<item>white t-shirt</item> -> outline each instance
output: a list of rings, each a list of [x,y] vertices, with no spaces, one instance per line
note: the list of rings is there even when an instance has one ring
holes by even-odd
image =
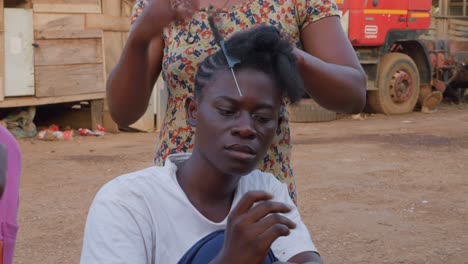
[[[90,208],[85,229],[81,260],[81,264],[103,263],[160,264],[168,264],[175,263],[197,242],[205,236],[217,230],[226,228],[227,218],[218,223],[213,222],[204,217],[190,202],[178,183],[176,176],[177,165],[189,158],[191,154],[178,154],[170,156],[167,160],[164,167],[152,167],[139,171],[121,176],[107,183],[97,194]],[[246,192],[254,190],[262,190],[273,194],[275,200],[290,204],[293,210],[285,215],[296,223],[297,227],[291,231],[290,236],[278,238],[272,245],[272,249],[277,258],[282,261],[286,261],[296,254],[307,251],[317,251],[310,237],[309,233],[288,193],[287,187],[270,174],[256,170],[242,177],[237,188],[232,208],[236,206],[239,200]]]

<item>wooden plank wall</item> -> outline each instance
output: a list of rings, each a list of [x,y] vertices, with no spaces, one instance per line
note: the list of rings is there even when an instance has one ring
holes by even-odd
[[[36,47],[35,54],[36,88],[36,97],[66,96],[80,94],[105,92],[105,82],[107,77],[119,58],[122,51],[126,35],[130,26],[130,17],[131,7],[127,1],[117,0],[33,0],[35,40]],[[56,71],[55,75],[50,73]],[[91,79],[95,84],[91,83]]]
[[[102,30],[86,28],[86,14],[98,14],[102,13],[100,0],[33,0],[35,49],[34,55],[35,59],[35,87],[36,97],[51,97],[95,93],[101,93],[105,91],[104,55],[102,51],[103,40],[102,35]]]
[[[33,11],[39,13],[78,13],[83,14],[90,13],[101,13],[101,5],[100,0],[33,0]]]

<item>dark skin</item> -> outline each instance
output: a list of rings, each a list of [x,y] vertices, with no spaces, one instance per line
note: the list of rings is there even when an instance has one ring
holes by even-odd
[[[186,9],[172,10],[169,0],[155,0],[150,2],[141,16],[134,25],[119,62],[113,70],[107,82],[107,94],[111,115],[118,124],[126,126],[133,123],[139,119],[146,110],[153,87],[161,71],[164,44],[162,36],[163,28],[173,21],[180,21],[192,16],[194,12],[200,8],[209,6],[220,7],[224,6],[224,1],[196,0],[187,0]],[[318,103],[331,110],[344,113],[358,113],[364,108],[366,97],[366,78],[363,70],[352,47],[343,31],[338,17],[333,16],[325,18],[311,24],[302,30],[301,35],[304,51],[295,48],[294,53],[298,59],[298,63],[305,85],[306,90]],[[229,0],[225,6],[241,4],[246,0]]]
[[[296,225],[282,214],[291,211],[288,205],[273,201],[271,194],[262,191],[248,192],[240,201],[230,214],[229,214],[239,180],[254,169],[257,163],[265,154],[274,136],[279,120],[279,111],[281,103],[281,95],[272,78],[264,73],[253,69],[240,69],[236,74],[243,96],[239,96],[233,77],[228,69],[215,72],[213,81],[202,90],[202,95],[196,99],[190,98],[186,101],[187,118],[189,123],[196,127],[196,140],[192,156],[177,170],[177,178],[181,187],[193,205],[208,219],[215,222],[220,222],[228,216],[225,240],[222,251],[211,263],[262,263],[274,240],[281,236],[287,236]],[[321,258],[315,252],[303,252],[288,260],[294,263],[302,263],[314,261],[321,264]]]

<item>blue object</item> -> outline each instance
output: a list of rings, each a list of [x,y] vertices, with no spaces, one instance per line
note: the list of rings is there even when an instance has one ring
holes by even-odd
[[[206,264],[213,260],[218,254],[221,250],[223,246],[224,240],[224,230],[218,230],[206,236],[200,240],[193,246],[188,251],[179,261],[178,264]],[[272,264],[278,260],[270,249],[263,263],[264,264]]]

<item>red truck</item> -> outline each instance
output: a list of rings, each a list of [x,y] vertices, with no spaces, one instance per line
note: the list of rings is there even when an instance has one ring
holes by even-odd
[[[463,50],[468,50],[464,41],[452,41],[446,33],[455,30],[458,40],[468,37],[468,33],[463,26],[468,27],[468,23],[462,20],[462,28],[458,27],[458,34],[456,27],[448,26],[453,18],[465,19],[466,15],[466,0],[442,0],[438,1],[424,0],[335,0],[342,14],[342,25],[359,58],[361,63],[367,74],[368,81],[367,104],[371,111],[389,114],[400,114],[413,111],[418,102],[422,108],[432,109],[439,105],[442,99],[442,94],[446,88],[460,79],[460,67],[468,58]],[[457,6],[463,12],[457,16],[440,15],[442,8],[449,11],[456,10]],[[440,2],[443,6],[436,10],[440,17],[433,16],[434,5],[437,9]],[[446,30],[442,30],[441,23],[437,24],[437,19],[445,23]],[[460,5],[449,5],[453,2],[460,2]]]

